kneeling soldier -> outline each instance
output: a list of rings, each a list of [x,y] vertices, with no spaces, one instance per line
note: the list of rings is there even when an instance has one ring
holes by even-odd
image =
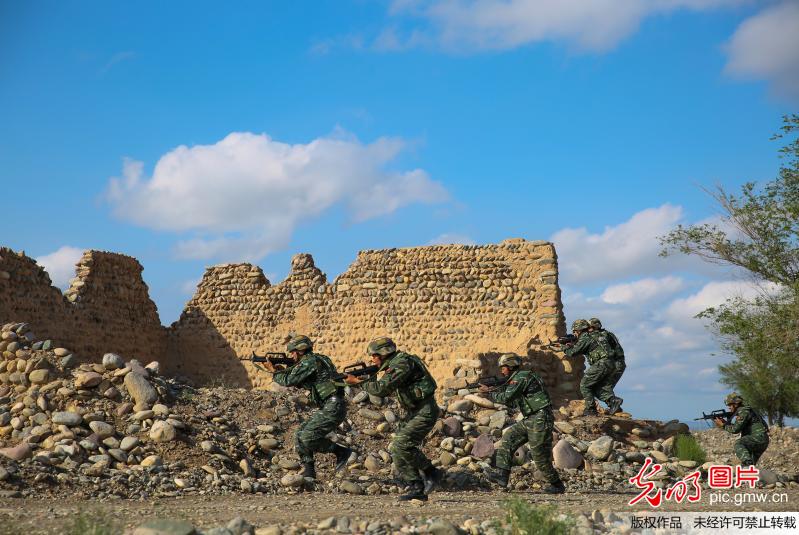
[[[367,353],[383,374],[379,380],[374,377],[369,381],[362,384],[365,391],[375,396],[384,397],[396,391],[399,402],[405,412],[405,416],[393,439],[390,450],[396,470],[401,478],[408,486],[408,492],[399,499],[405,501],[415,499],[426,501],[429,493],[440,481],[443,475],[441,471],[435,468],[420,448],[425,438],[433,428],[439,415],[439,408],[434,397],[437,386],[422,360],[417,356],[397,351],[396,345],[390,338],[382,337],[374,340],[368,345]],[[360,384],[363,379],[346,375],[345,382],[350,385]]]
[[[741,433],[740,438],[735,442],[734,450],[742,465],[746,466],[755,465],[768,446],[769,442],[768,426],[762,416],[753,408],[745,404],[743,398],[738,394],[734,392],[725,397],[725,403],[735,419],[734,423],[727,424],[720,418],[714,419],[715,425],[731,433]]]
[[[326,436],[346,418],[346,403],[343,386],[335,384],[333,379],[338,373],[329,357],[312,352],[312,342],[307,336],[295,336],[288,342],[286,351],[297,363],[282,371],[276,371],[273,365],[268,361],[263,365],[274,374],[273,379],[279,385],[305,388],[310,391],[310,397],[313,404],[321,409],[312,414],[295,432],[295,449],[303,464],[303,477],[316,478],[314,459],[314,453],[334,453],[336,457],[336,472],[344,468],[353,451],[350,449],[334,443]]]
[[[524,419],[514,424],[503,436],[502,445],[496,454],[496,471],[487,473],[489,480],[503,487],[508,486],[513,453],[527,441],[535,464],[542,473],[550,485],[543,490],[548,493],[564,493],[565,487],[553,465],[552,456],[554,419],[549,395],[540,377],[531,370],[520,370],[521,360],[516,354],[503,354],[499,361],[500,371],[508,380],[500,388],[481,386],[480,392],[489,393],[492,401],[520,410]]]

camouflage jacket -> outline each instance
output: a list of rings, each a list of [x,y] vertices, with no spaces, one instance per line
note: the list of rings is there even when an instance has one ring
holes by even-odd
[[[735,414],[735,420],[730,424],[725,425],[724,429],[731,433],[740,433],[742,437],[746,436],[750,436],[757,439],[764,440],[768,438],[768,427],[762,416],[750,406],[744,405],[739,407]]]
[[[407,410],[412,410],[420,406],[424,402],[432,398],[437,387],[435,381],[419,357],[403,352],[398,352],[384,361],[379,371],[384,373],[378,380],[375,375],[370,381],[363,383],[363,387],[366,392],[383,398],[396,390],[398,399],[403,408]]]
[[[551,400],[541,378],[534,372],[530,370],[518,370],[511,375],[503,387],[491,393],[491,398],[494,402],[518,409],[526,417],[542,409],[551,405]]]
[[[283,371],[276,372],[272,378],[278,385],[304,388],[310,391],[311,399],[316,406],[322,406],[326,399],[341,389],[343,393],[342,387],[333,382],[333,378],[338,374],[336,369],[330,358],[324,355],[313,353],[308,353],[295,365]]]
[[[609,344],[611,348],[614,352],[613,359],[619,361],[624,361],[625,359],[624,351],[617,338],[615,334],[604,329],[598,332],[603,332],[607,334]]]
[[[568,357],[584,355],[590,366],[604,359],[612,357],[615,353],[610,344],[609,338],[605,331],[595,331],[593,332],[585,332],[580,335],[576,343],[572,346],[565,349],[564,352]]]

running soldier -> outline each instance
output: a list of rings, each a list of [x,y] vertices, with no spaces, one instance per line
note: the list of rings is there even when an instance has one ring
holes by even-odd
[[[542,473],[550,485],[543,490],[548,493],[564,493],[565,487],[553,464],[552,455],[554,420],[550,398],[541,378],[533,370],[520,370],[521,360],[516,354],[503,354],[499,361],[500,371],[507,380],[501,387],[481,386],[480,392],[489,393],[492,401],[517,409],[522,413],[524,419],[512,425],[502,438],[502,445],[496,453],[496,470],[488,473],[488,479],[504,488],[508,487],[512,456],[517,449],[527,442],[536,466]]]
[[[277,370],[271,362],[264,363],[265,368],[274,374],[273,378],[276,383],[283,386],[309,389],[311,402],[320,409],[312,414],[295,432],[295,449],[303,464],[303,477],[316,478],[314,453],[334,453],[336,458],[336,471],[342,471],[354,450],[334,443],[327,437],[346,418],[346,401],[342,385],[334,383],[333,378],[339,374],[330,358],[312,351],[312,341],[306,336],[299,335],[290,339],[287,344],[286,351],[297,363],[284,370]]]
[[[374,339],[367,347],[367,353],[383,374],[379,380],[375,375],[368,381],[349,375],[345,377],[345,382],[350,385],[361,384],[366,392],[375,396],[384,397],[394,392],[405,412],[403,420],[394,436],[390,449],[395,469],[408,488],[408,492],[398,499],[405,501],[415,499],[426,501],[429,493],[441,480],[443,473],[432,465],[420,448],[424,440],[434,426],[440,411],[434,397],[437,386],[425,365],[419,357],[397,350],[396,344],[388,337]]]

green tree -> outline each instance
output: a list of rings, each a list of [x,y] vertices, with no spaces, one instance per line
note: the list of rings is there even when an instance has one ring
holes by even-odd
[[[739,195],[731,194],[720,186],[710,193],[721,209],[721,224],[681,225],[661,238],[662,256],[678,253],[698,256],[710,262],[742,268],[767,289],[754,299],[731,298],[724,305],[701,312],[699,316],[709,319],[724,351],[732,355],[734,359],[720,367],[722,382],[740,392],[749,403],[767,413],[770,423],[783,424],[785,416],[799,416],[799,136],[799,114],[784,116],[784,125],[774,139],[784,139],[787,143],[780,149],[781,163],[777,177],[760,188],[752,182],[743,185]]]

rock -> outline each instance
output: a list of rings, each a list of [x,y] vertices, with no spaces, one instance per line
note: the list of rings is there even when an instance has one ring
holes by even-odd
[[[58,357],[63,357],[69,355],[71,352],[67,349],[58,347],[60,348],[54,348],[53,353]]]
[[[84,372],[78,374],[75,378],[75,387],[79,389],[90,388],[94,387],[98,385],[102,382],[103,378],[99,373],[93,372]]]
[[[134,400],[138,409],[140,410],[151,407],[158,399],[158,395],[155,389],[145,377],[137,373],[128,373],[124,379],[124,384],[129,394]]]
[[[152,406],[152,410],[154,414],[160,416],[165,417],[170,414],[169,408],[165,404],[157,403]]]
[[[277,448],[280,444],[278,440],[273,438],[266,438],[258,441],[258,445],[262,450],[266,452],[271,451]]]
[[[690,460],[681,460],[677,463],[681,466],[685,468],[691,469],[695,468],[699,465],[696,461]]]
[[[362,390],[352,398],[353,403],[361,403],[366,401],[370,398],[369,397],[368,393]]]
[[[607,459],[611,452],[613,443],[613,439],[606,435],[598,438],[591,442],[591,443],[586,454],[594,460],[603,461]]]
[[[331,529],[335,526],[336,522],[336,516],[331,516],[323,520],[317,524],[317,529],[322,530],[327,530]]]
[[[254,527],[241,517],[236,517],[227,523],[226,528],[234,535],[254,535],[255,531]]]
[[[384,418],[384,414],[378,411],[366,408],[361,408],[357,413],[364,418],[369,419],[375,421],[382,421]]]
[[[364,493],[363,488],[357,483],[345,480],[340,483],[340,489],[346,493],[359,495]]]
[[[364,462],[364,466],[369,470],[373,472],[378,472],[382,466],[379,460],[372,455],[368,455]]]
[[[760,482],[766,485],[776,484],[779,479],[777,474],[771,470],[763,468],[760,468],[759,471]]]
[[[141,461],[141,466],[149,467],[152,466],[159,466],[163,465],[163,459],[158,455],[149,455]]]
[[[473,407],[473,402],[465,399],[463,400],[458,400],[451,402],[447,408],[447,412],[454,413],[468,413]]]
[[[464,395],[464,399],[470,401],[475,405],[484,408],[493,409],[497,406],[493,402],[487,399],[476,394],[469,394],[465,396]]]
[[[489,427],[493,429],[502,429],[505,425],[507,418],[507,411],[498,411],[490,416],[489,421]]]
[[[659,463],[663,463],[668,462],[669,458],[666,454],[660,451],[655,450],[651,450],[648,455],[654,460]]]
[[[385,417],[386,422],[391,423],[395,423],[398,419],[395,413],[390,409],[387,409],[383,411],[384,419]]]
[[[4,467],[0,466],[0,481],[4,481],[8,479],[10,476],[9,472]]]
[[[174,440],[176,437],[176,431],[174,427],[167,422],[159,420],[155,422],[150,430],[149,437],[156,442],[168,442]]]
[[[569,435],[573,435],[575,431],[575,427],[571,423],[564,421],[555,421],[554,424],[557,429],[562,433]]]
[[[155,415],[155,410],[142,410],[137,412],[131,417],[136,421],[143,421],[148,419],[152,419]]]
[[[441,466],[445,467],[453,465],[457,461],[456,457],[447,451],[442,451],[439,457],[439,461]]]
[[[160,363],[157,361],[152,361],[145,366],[145,370],[146,370],[152,375],[159,375],[160,373]]]
[[[429,525],[427,531],[434,535],[460,535],[460,530],[456,526],[449,522],[445,520],[441,519],[436,519]]]
[[[304,477],[299,474],[287,474],[280,479],[280,484],[285,487],[298,487],[304,485]]]
[[[32,384],[46,384],[49,380],[49,369],[39,369],[33,371],[29,374],[28,379]]]
[[[447,436],[454,437],[460,437],[462,434],[462,426],[461,422],[456,416],[451,416],[444,419],[442,423],[442,433]]]
[[[73,354],[69,354],[60,359],[60,366],[65,369],[70,369],[76,366],[78,361],[77,362],[77,357]]]
[[[122,439],[120,445],[120,449],[125,451],[129,451],[139,445],[140,441],[138,437],[131,436],[127,436]]]
[[[114,353],[106,353],[102,359],[102,363],[103,367],[107,370],[115,370],[126,366],[122,357]]]
[[[70,427],[79,425],[83,422],[83,417],[79,414],[72,412],[64,411],[59,412],[54,412],[52,415],[52,422],[57,425],[65,425]]]
[[[487,434],[481,434],[475,441],[472,448],[471,455],[478,458],[483,459],[491,457],[495,451],[493,438]]]
[[[553,455],[553,460],[555,467],[562,469],[576,469],[583,465],[583,456],[570,445],[565,439],[562,439],[557,442],[552,451]]]
[[[27,458],[32,455],[32,451],[31,446],[27,443],[23,442],[15,446],[6,448],[0,449],[0,455],[12,460],[19,461]]]
[[[113,426],[105,422],[99,421],[93,421],[89,423],[89,426],[96,435],[101,439],[112,436],[115,432]]]
[[[255,535],[282,535],[282,528],[278,525],[272,525],[259,528],[255,530]]]
[[[192,525],[185,521],[172,519],[158,519],[148,521],[133,530],[132,535],[196,535],[196,531]]]

